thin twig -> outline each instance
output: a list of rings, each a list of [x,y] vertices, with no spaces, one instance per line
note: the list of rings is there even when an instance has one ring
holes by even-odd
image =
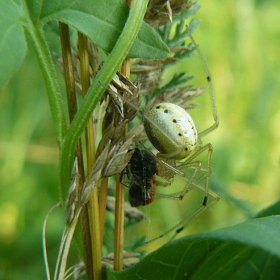
[[[80,211],[77,211],[77,212],[74,218],[69,227],[66,224],[66,229],[65,234],[63,237],[63,250],[61,256],[61,260],[58,260],[57,263],[57,267],[59,263],[60,264],[59,275],[58,273],[58,278],[54,278],[54,280],[58,279],[59,280],[64,280],[66,267],[67,263],[68,256],[73,237],[76,227],[78,220],[79,215],[80,217]]]
[[[61,206],[61,203],[58,203],[52,207],[48,213],[44,221],[43,226],[42,234],[43,238],[43,254],[45,266],[47,277],[48,280],[52,280],[51,279],[49,266],[47,253],[46,236],[46,227],[47,221],[49,217],[49,216],[53,211],[56,208]]]

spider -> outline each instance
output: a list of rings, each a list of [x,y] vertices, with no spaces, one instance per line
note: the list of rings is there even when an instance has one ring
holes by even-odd
[[[182,108],[174,103],[162,102],[145,111],[138,108],[131,104],[132,107],[142,114],[144,127],[148,138],[153,145],[159,152],[156,156],[149,152],[144,150],[136,149],[126,169],[126,172],[131,183],[129,193],[131,206],[147,205],[151,203],[156,196],[170,198],[177,200],[182,200],[189,191],[194,187],[204,190],[204,198],[201,206],[191,214],[186,217],[180,222],[161,235],[148,241],[147,243],[151,242],[175,230],[175,235],[181,231],[185,225],[194,219],[204,211],[210,205],[218,201],[220,197],[209,189],[210,176],[211,170],[211,161],[213,150],[211,143],[203,145],[201,138],[216,129],[219,124],[212,82],[209,70],[199,48],[187,27],[187,31],[192,42],[196,49],[205,69],[211,100],[212,112],[214,123],[209,127],[200,132],[198,132],[191,116]],[[169,195],[161,194],[156,192],[156,187],[159,183],[154,176],[158,175],[167,181],[163,186],[168,186],[175,175],[186,176],[184,169],[194,169],[181,192]],[[207,164],[205,169],[197,158],[206,151],[207,153]],[[208,197],[209,193],[214,199],[209,202]],[[205,186],[200,185],[203,180],[205,180]],[[197,178],[200,171],[204,174]],[[125,99],[125,102],[131,103]]]
[[[132,207],[145,206],[153,202],[155,198],[168,198],[177,199],[177,194],[164,194],[155,191],[157,186],[165,187],[170,185],[171,181],[158,181],[155,175],[162,176],[165,174],[161,174],[162,170],[171,172],[174,177],[174,173],[184,176],[184,173],[182,173],[171,166],[160,160],[153,154],[150,151],[136,147],[128,164],[121,174],[121,179],[126,174],[130,182],[129,189],[129,201]],[[189,215],[177,224],[159,236],[145,242],[150,243],[164,236],[173,231],[174,231],[174,235],[172,239],[183,229],[186,224],[190,222],[202,213],[206,209],[206,205],[201,205],[196,211]],[[194,186],[204,190],[204,188],[198,183],[202,178],[196,181],[192,181],[192,186],[190,186],[186,192],[190,191]],[[209,204],[208,202],[207,207],[218,200],[218,195],[210,190],[208,191],[214,199]]]

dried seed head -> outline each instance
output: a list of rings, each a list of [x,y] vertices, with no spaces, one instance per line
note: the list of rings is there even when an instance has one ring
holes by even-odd
[[[118,71],[109,85],[105,93],[111,97],[112,103],[108,109],[108,113],[105,118],[104,126],[106,127],[106,121],[110,123],[112,118],[117,119],[116,124],[119,120],[119,114],[123,118],[129,119],[134,118],[135,115],[130,113],[136,110],[132,110],[131,106],[126,106],[124,109],[124,102],[122,97],[135,102],[139,101],[138,91],[139,91],[138,87],[134,84],[121,73]],[[117,111],[117,114],[114,114],[115,111]]]
[[[102,152],[96,159],[95,164],[89,178],[84,184],[81,195],[81,205],[83,205],[87,203],[91,195],[94,188],[97,187],[98,182],[102,179],[102,171],[106,162],[110,146],[110,141],[104,148]]]
[[[99,181],[103,178],[112,176],[121,172],[125,168],[129,161],[131,156],[132,156],[132,152],[128,152],[129,149],[135,138],[135,134],[139,134],[143,130],[142,126],[134,127],[131,131],[125,138],[122,132],[126,124],[127,123],[123,122],[116,127],[112,126],[108,127],[106,132],[104,133],[97,150],[95,164],[89,179],[84,184],[81,196],[81,205],[83,205],[87,202],[90,197],[94,187],[96,187]]]
[[[126,218],[130,220],[140,221],[147,218],[145,214],[137,208],[133,207],[131,207],[130,203],[126,202],[124,204],[124,213]],[[112,196],[108,196],[107,198],[106,209],[113,213],[115,213],[115,197]]]
[[[133,266],[140,261],[140,253],[136,252],[133,252],[123,251],[123,269],[126,269]],[[102,265],[108,267],[112,269],[114,268],[114,253],[112,252],[102,258]]]
[[[187,51],[191,51],[191,49],[187,47],[183,46],[174,46],[170,48],[171,55],[172,56],[164,59],[139,59],[135,60],[131,68],[131,73],[139,75],[135,82],[137,84],[141,84],[141,87],[139,91],[139,95],[144,95],[149,93],[161,87],[162,82],[160,78],[166,65],[171,64],[179,60],[176,56],[181,53]],[[170,101],[166,98],[161,97],[161,101],[166,100]],[[166,92],[162,92],[163,96]],[[189,87],[184,89],[190,89]],[[180,94],[183,90],[179,92]]]
[[[88,41],[88,48],[89,58],[90,72],[90,76],[93,77],[95,76],[98,70],[99,60],[100,60],[99,51],[96,45],[89,40]]]
[[[152,26],[156,28],[169,22],[170,21],[172,21],[172,17],[189,8],[194,4],[189,2],[188,0],[150,0],[147,9],[144,20]]]
[[[137,84],[141,84],[141,89],[140,87],[139,93],[140,95],[144,95],[154,90],[160,86],[161,80],[160,82],[160,77],[166,64],[171,63],[177,61],[177,58],[169,57],[170,58],[153,60],[143,59],[139,59],[135,60],[131,68],[131,73],[139,75],[135,82]]]
[[[68,195],[66,199],[65,207],[66,217],[66,222],[69,224],[72,220],[74,216],[75,212],[76,208],[77,210],[78,198],[78,192],[79,180],[80,176],[79,175],[77,162],[77,158],[75,158],[72,170],[71,177],[71,183],[69,188]]]
[[[156,98],[150,101],[147,107],[149,108],[155,104],[162,102],[162,101],[166,100],[171,103],[178,105],[184,109],[188,109],[197,107],[197,105],[195,104],[190,104],[189,102],[195,98],[201,95],[205,90],[204,88],[193,89],[190,85],[186,87],[179,88],[175,88],[168,90],[167,90],[156,96]]]
[[[119,173],[124,169],[130,159],[132,155],[133,154],[127,151],[130,147],[133,141],[133,137],[132,137],[128,139],[127,138],[123,141],[111,147],[111,148],[107,157],[106,164],[103,169],[102,172],[103,177],[109,177]]]

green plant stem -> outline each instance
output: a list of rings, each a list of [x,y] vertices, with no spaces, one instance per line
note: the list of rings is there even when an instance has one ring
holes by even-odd
[[[90,273],[93,274],[93,277],[86,276],[90,279],[100,280],[102,273],[102,267],[101,263],[102,251],[101,253],[102,246],[100,243],[100,229],[99,216],[98,193],[98,189],[96,185],[89,200],[89,201],[83,208],[87,210],[90,217],[90,224],[91,246],[90,248],[86,248],[86,252],[91,250],[92,251],[87,253],[92,256],[92,263],[88,264],[92,270]],[[82,90],[82,94],[84,98],[87,93],[88,89],[90,85],[89,66],[88,41],[86,36],[79,32],[78,35],[78,39],[80,59],[80,67]],[[94,151],[95,138],[94,140],[95,135],[93,129],[93,120],[91,116],[86,127],[86,146],[87,168],[87,177],[88,179],[95,163],[95,149]]]
[[[68,107],[68,112],[69,118],[71,123],[74,118],[74,117],[78,110],[78,108],[76,96],[75,84],[74,69],[72,58],[72,53],[70,39],[70,34],[68,25],[64,23],[60,22],[59,21],[60,34],[61,46],[63,62],[64,73],[67,97]]]
[[[124,187],[121,183],[120,180],[120,176],[121,175],[117,174],[116,183],[116,193],[115,214],[115,222],[114,243],[114,269],[117,271],[121,271],[123,268],[123,252],[124,224],[124,191],[125,193]]]
[[[144,0],[142,1],[135,1],[131,9],[125,26],[112,52],[104,65],[97,75],[90,88],[78,112],[65,136],[61,150],[60,167],[61,188],[62,200],[64,203],[66,196],[70,181],[72,165],[77,142],[85,127],[90,117],[92,112],[105,90],[104,84],[106,87],[110,82],[116,72],[120,67],[123,61],[127,55],[139,31],[147,6],[148,0]]]
[[[124,236],[124,199],[125,193],[124,186],[120,180],[120,176],[119,173],[116,177],[116,193],[115,198],[116,196],[115,209],[115,221],[114,244],[114,269],[120,272],[123,268],[123,248],[124,242],[123,244]],[[121,71],[129,80],[130,76],[130,59],[126,58],[123,63]],[[125,138],[127,135],[127,124],[126,127],[124,131],[123,132]]]
[[[41,27],[37,28],[32,24],[34,23],[28,20],[26,30],[28,31],[32,41],[38,60],[43,75],[44,81],[46,86],[48,99],[53,120],[56,138],[60,148],[61,148],[63,142],[63,138],[66,130],[66,125],[65,114],[63,108],[62,96],[59,88],[57,76],[51,54],[48,45],[44,36],[43,31]]]
[[[68,109],[70,124],[78,110],[76,95],[74,73],[74,68],[72,58],[72,53],[70,41],[70,36],[69,29],[68,25],[60,22],[59,24],[63,62],[64,72],[66,87],[68,105]],[[83,207],[81,210],[80,219],[82,230],[83,241],[84,255],[84,260],[88,279],[93,279],[92,268],[91,242],[89,217],[87,207]],[[82,145],[80,138],[77,145],[76,154],[78,164],[79,176],[78,193],[80,194],[83,185],[85,181],[85,175],[83,158]],[[80,247],[80,254],[82,254],[82,251]]]

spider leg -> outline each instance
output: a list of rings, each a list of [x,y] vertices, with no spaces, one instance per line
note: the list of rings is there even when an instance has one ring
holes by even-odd
[[[199,133],[199,137],[201,137],[209,133],[219,127],[219,120],[217,110],[215,98],[214,94],[214,90],[211,76],[206,62],[201,52],[199,47],[195,41],[192,35],[188,26],[189,25],[186,25],[186,29],[189,36],[192,42],[196,49],[200,59],[203,65],[206,76],[207,82],[209,87],[210,97],[211,99],[212,113],[214,121],[214,124],[213,124],[208,128]]]
[[[188,192],[188,188],[189,186],[192,182],[196,175],[201,169],[201,163],[199,162],[192,162],[194,159],[205,151],[208,151],[206,172],[201,178],[200,180],[202,180],[205,176],[206,178],[205,190],[205,194],[203,202],[203,207],[207,204],[209,189],[210,182],[211,166],[211,161],[213,150],[213,146],[209,143],[199,148],[197,151],[178,167],[179,169],[192,167],[191,164],[194,164],[194,168],[197,164],[197,166],[188,183],[182,192],[180,200],[181,199],[183,199],[184,195]]]
[[[194,167],[195,169],[195,170],[182,191],[176,193],[168,194],[155,193],[156,198],[157,197],[174,199],[175,200],[182,200],[184,197],[193,187],[192,183],[197,174],[201,168],[201,163],[197,161],[198,162],[192,162],[184,165],[185,169],[186,167],[190,168]],[[158,181],[158,186],[165,187],[170,186],[172,182],[173,181],[161,182]]]
[[[217,194],[211,190],[209,190],[209,194],[213,197],[206,205],[202,205],[197,208],[194,212],[188,215],[182,220],[177,224],[159,236],[154,238],[147,241],[146,240],[146,244],[150,243],[163,237],[173,231],[175,232],[169,241],[169,242],[176,238],[176,237],[182,230],[199,216],[207,209],[213,204],[214,204],[219,201],[220,198],[218,194]],[[198,182],[192,182],[192,185],[200,189],[205,190],[205,187],[201,186]]]

